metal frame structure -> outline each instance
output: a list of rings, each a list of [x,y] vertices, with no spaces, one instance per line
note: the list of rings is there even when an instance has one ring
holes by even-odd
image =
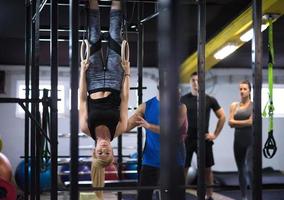
[[[71,76],[70,80],[71,92],[71,99],[70,122],[70,132],[71,136],[70,145],[70,152],[71,156],[70,167],[71,171],[70,178],[71,182],[70,189],[70,200],[77,200],[79,195],[78,188],[78,159],[79,155],[78,146],[79,142],[78,141],[78,136],[77,134],[79,129],[78,124],[78,111],[77,107],[78,103],[78,89],[77,91],[78,85],[78,67],[79,63],[78,52],[78,44],[79,34],[78,36],[79,9],[78,0],[70,0],[69,15],[70,32],[69,33],[69,61]]]
[[[78,46],[79,36],[78,32],[79,28],[79,7],[85,4],[79,4],[79,0],[70,0],[69,4],[59,4],[57,0],[53,0],[49,3],[46,1],[41,2],[38,0],[26,2],[26,84],[26,88],[29,88],[30,76],[31,71],[32,83],[32,96],[34,99],[39,96],[38,88],[39,84],[39,42],[41,41],[40,34],[41,30],[39,20],[40,13],[44,6],[49,4],[50,8],[50,19],[51,23],[50,34],[50,43],[51,83],[51,104],[53,109],[51,109],[51,156],[52,162],[51,166],[52,174],[51,192],[50,199],[57,200],[58,185],[57,182],[58,152],[57,148],[58,134],[57,98],[58,74],[58,42],[60,41],[58,38],[58,6],[69,6],[69,19],[70,29],[69,40],[70,58],[69,62],[71,70],[71,88],[76,88],[71,90],[70,132],[71,132],[70,148],[71,156],[71,168],[70,199],[78,199],[79,194],[78,177],[78,139],[77,135],[78,131],[78,112],[77,107],[78,101],[77,97],[78,79]],[[37,129],[33,123],[31,126],[31,137],[29,137],[29,121],[26,117],[25,124],[25,156],[26,166],[25,171],[28,175],[29,149],[31,147],[31,182],[29,185],[29,179],[26,175],[25,194],[25,199],[28,199],[29,189],[31,189],[30,199],[40,199],[40,178],[39,180],[40,169],[38,156],[39,152],[39,144],[35,141],[39,141],[36,134]],[[138,102],[142,104],[143,86],[142,82],[143,76],[142,70],[143,68],[143,44],[144,40],[143,27],[143,23],[141,22],[137,30],[138,37],[137,54],[138,58],[137,62],[138,72]],[[140,129],[140,134],[138,130],[138,151],[142,157],[142,129]],[[37,117],[38,109],[38,104],[33,103],[32,113]],[[28,99],[30,90],[26,90],[26,98]],[[138,22],[142,15],[138,14]],[[139,6],[139,14],[141,11],[140,3]],[[138,164],[141,165],[141,157]],[[37,187],[29,187],[34,184]],[[38,145],[36,148],[32,148],[36,145]],[[143,21],[149,21],[147,19]],[[27,99],[25,102],[29,102]]]
[[[40,151],[40,133],[50,142],[52,165],[52,173],[51,177],[52,181],[51,190],[51,199],[57,200],[57,99],[57,77],[58,79],[57,70],[58,70],[57,57],[57,4],[55,0],[52,3],[51,18],[52,30],[51,36],[52,40],[51,47],[51,81],[51,98],[47,101],[39,98],[39,24],[40,2],[39,0],[31,1],[26,0],[25,4],[26,8],[25,41],[26,41],[25,46],[25,99],[15,98],[0,98],[0,103],[18,103],[25,112],[25,124],[24,157],[25,167],[24,171],[25,175],[24,194],[24,199],[31,199],[40,199]],[[51,104],[51,114],[52,118],[51,123],[52,127],[51,134],[51,138],[50,140],[40,124],[39,109],[39,102]],[[32,111],[29,110],[30,103],[32,106]],[[30,90],[32,97],[30,100]],[[31,90],[30,87],[30,82],[31,84]],[[30,179],[28,174],[30,174]]]
[[[160,81],[159,85],[160,95],[160,119],[161,127],[160,125],[161,133],[161,169],[160,173],[161,193],[162,199],[169,200],[176,199],[181,191],[177,174],[177,170],[179,170],[178,164],[176,160],[176,156],[179,136],[178,131],[178,111],[179,97],[178,93],[179,75],[179,62],[180,64],[179,56],[181,52],[183,44],[182,43],[182,34],[180,23],[182,16],[182,10],[180,12],[181,0],[160,1],[159,9],[161,11],[159,16],[158,31],[160,48],[158,48],[159,54],[159,75]]]
[[[253,94],[254,98],[253,111],[253,168],[252,193],[252,200],[262,200],[262,128],[261,99],[262,77],[262,63],[263,65],[262,56],[262,36],[261,32],[262,14],[262,0],[253,0],[253,11],[252,15],[253,21],[253,29],[252,52],[252,60],[253,82],[253,89],[254,87]]]
[[[198,163],[198,187],[197,191],[198,199],[201,200],[205,199],[206,190],[205,179],[205,139],[204,134],[206,130],[205,129],[204,124],[206,124],[206,112],[205,79],[205,55],[206,33],[206,0],[199,0],[198,3],[198,45],[197,43],[198,53],[197,57],[198,61],[198,79],[199,91],[197,107],[198,110],[197,115],[197,131],[198,143],[197,147],[198,147],[197,151],[198,151],[197,155]]]
[[[175,162],[171,162],[175,157],[177,137],[177,125],[176,120],[178,115],[177,110],[178,68],[179,64],[177,56],[180,41],[175,37],[179,34],[172,30],[179,30],[178,22],[179,16],[178,4],[183,0],[159,0],[162,12],[158,12],[141,20],[142,7],[138,3],[138,22],[137,26],[138,40],[137,50],[138,86],[138,103],[142,104],[143,86],[143,66],[144,36],[143,23],[160,14],[159,23],[159,33],[161,41],[167,48],[159,48],[160,64],[159,68],[161,97],[161,130],[162,134],[161,141],[161,149],[163,153],[161,157],[161,173],[162,183],[161,187],[117,187],[118,190],[132,190],[161,188],[163,199],[174,199],[177,191],[175,172],[176,167]],[[31,164],[31,179],[25,176],[25,199],[28,199],[30,190],[30,199],[40,199],[40,167],[39,152],[40,145],[37,123],[39,110],[38,105],[39,87],[39,52],[40,30],[39,21],[40,11],[46,2],[40,5],[40,0],[26,1],[26,43],[25,47],[26,57],[26,71],[25,75],[27,89],[31,81],[32,100],[29,99],[29,89],[26,90],[26,100],[14,99],[15,100],[1,98],[0,103],[18,103],[26,108],[32,103],[32,115],[36,119],[29,121],[30,114],[26,111],[25,120],[25,173],[28,174],[29,160]],[[253,131],[254,137],[254,168],[252,193],[254,200],[261,200],[261,168],[262,164],[261,153],[261,137],[262,133],[261,112],[262,56],[262,38],[260,30],[261,24],[261,0],[253,0],[253,18],[254,38],[252,44],[252,64],[255,102],[254,107]],[[78,120],[77,98],[78,94],[78,68],[79,12],[79,0],[70,0],[69,4],[70,30],[69,40],[70,58],[69,62],[71,71],[71,111],[70,128],[71,138],[70,142],[71,162],[70,200],[78,200],[79,195],[78,176]],[[198,122],[198,163],[199,167],[198,178],[198,199],[204,199],[206,188],[204,180],[205,158],[204,130],[205,116],[205,62],[206,10],[206,0],[198,0],[198,73],[199,79]],[[56,200],[58,189],[57,181],[58,153],[57,149],[58,131],[57,100],[58,72],[58,4],[57,0],[51,0],[50,6],[51,36],[50,50],[51,76],[51,121],[51,164],[52,176],[50,199]],[[142,159],[142,131],[140,127],[137,138],[138,164],[140,170]],[[103,190],[114,190],[115,188],[103,188]]]
[[[58,40],[57,42],[58,36],[58,20],[57,22],[58,14],[58,4],[57,0],[51,0],[50,18],[51,26],[50,39],[51,37],[50,50],[51,80],[51,111],[50,109],[51,115],[51,122],[50,126],[52,127],[50,131],[51,147],[51,183],[52,183],[51,187],[50,198],[54,200],[57,200],[57,194],[58,182],[57,184],[58,176],[58,150],[57,146],[58,142],[58,121],[57,104],[58,94],[57,90],[58,86]]]

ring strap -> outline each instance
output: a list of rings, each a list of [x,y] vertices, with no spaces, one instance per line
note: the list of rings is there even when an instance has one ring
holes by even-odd
[[[81,49],[80,53],[81,57],[81,61],[85,60],[89,60],[90,52],[90,46],[88,40],[86,40],[86,39],[82,41],[81,45]]]

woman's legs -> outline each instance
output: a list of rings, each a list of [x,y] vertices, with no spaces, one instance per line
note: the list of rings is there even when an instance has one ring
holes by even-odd
[[[250,193],[246,195],[249,197],[251,196],[252,179],[253,173],[252,171],[253,167],[253,149],[252,145],[251,145],[247,147],[246,154],[245,162],[246,170],[246,176],[247,186],[249,186],[250,190],[248,192]]]
[[[121,59],[120,52],[116,51],[111,48],[108,49],[107,62],[106,78],[107,82],[106,83],[107,87],[112,88],[116,90],[120,90],[123,76],[123,70],[121,64]],[[110,14],[110,24],[109,33],[112,40],[113,40],[120,45],[121,45],[121,26],[122,22],[121,11],[120,1],[112,1],[112,4]],[[119,50],[120,51],[120,47]]]
[[[89,68],[87,72],[87,80],[88,92],[91,93],[91,98],[94,99],[103,97],[103,92],[97,92],[95,93],[91,92],[99,88],[103,88],[104,86],[104,73],[102,57],[100,49],[96,51],[91,51],[91,54],[89,60],[90,63]],[[100,19],[100,14],[99,10],[98,1],[96,0],[89,0],[90,9],[89,14],[89,41],[93,47],[90,48],[94,47],[95,43],[99,41],[101,36]],[[97,43],[96,45],[101,45]]]
[[[235,160],[237,165],[239,176],[239,181],[240,185],[241,195],[243,199],[247,198],[247,171],[245,163],[246,161],[246,154],[247,148],[245,147],[243,147],[243,145],[235,141],[234,146],[234,150]]]
[[[121,25],[122,21],[121,12],[121,5],[120,1],[112,1],[111,9],[110,14],[110,26],[109,31],[111,38],[115,40],[117,43],[121,44]]]
[[[89,0],[89,5],[91,10],[98,10],[99,8],[98,4],[98,0]]]
[[[89,16],[89,32],[90,36],[89,38],[91,43],[93,43],[97,42],[100,38],[101,31],[100,24],[100,14],[98,5],[98,1],[96,0],[89,0],[90,9]]]
[[[111,10],[121,10],[121,4],[120,0],[114,0],[112,1]]]
[[[108,51],[107,60],[106,66],[103,65],[103,60],[102,55],[100,50],[95,52],[91,52],[90,59],[90,65],[87,74],[88,91],[92,99],[101,98],[110,95],[110,89],[119,90],[120,92],[123,75],[123,71],[121,65],[121,60],[120,55],[110,48]],[[89,38],[91,45],[93,45],[100,40],[101,33],[100,24],[100,18],[98,4],[97,0],[90,0],[89,29]],[[120,1],[113,1],[110,14],[110,27],[109,32],[110,36],[116,43],[120,44],[121,42],[120,34],[121,30],[121,20]]]

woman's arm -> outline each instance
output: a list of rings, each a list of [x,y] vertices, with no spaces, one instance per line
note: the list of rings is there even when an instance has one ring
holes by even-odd
[[[127,127],[128,113],[128,109],[129,91],[130,73],[130,63],[127,61],[121,62],[124,69],[124,75],[123,79],[122,88],[120,96],[121,97],[120,110],[120,120],[116,129],[116,131],[115,135],[117,136],[121,134],[126,131]]]
[[[235,114],[238,103],[237,102],[233,102],[230,107],[230,111],[229,122],[228,122],[231,128],[240,128],[250,126],[252,125],[252,114],[248,119],[244,120],[235,120],[234,118],[234,114]]]
[[[231,128],[234,128],[235,126],[235,122],[234,124],[235,119],[234,121],[234,116],[236,109],[238,103],[237,102],[233,102],[230,106],[229,116],[229,120],[228,123]]]
[[[86,60],[83,60],[81,63],[80,75],[79,86],[79,120],[80,130],[86,134],[90,136],[90,130],[89,130],[87,122],[88,118],[87,99],[87,91],[86,76],[86,72],[88,68],[89,64]]]
[[[247,127],[252,125],[252,114],[248,119],[244,120],[236,120],[234,119],[230,120],[229,125],[233,128],[238,128]]]
[[[144,117],[144,116],[146,105],[147,104],[143,103],[141,104],[140,104],[133,115],[128,119],[126,132],[127,132],[140,125],[137,123],[138,117]]]

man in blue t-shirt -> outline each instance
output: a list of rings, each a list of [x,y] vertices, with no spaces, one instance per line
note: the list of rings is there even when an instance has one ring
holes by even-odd
[[[135,127],[141,127],[145,128],[146,132],[146,138],[144,150],[143,152],[142,167],[140,172],[139,183],[140,186],[154,186],[158,185],[159,181],[160,171],[160,105],[159,96],[152,98],[139,106],[136,111],[134,115],[129,118],[128,122],[128,126],[127,130],[131,130]],[[177,152],[177,161],[180,168],[178,176],[180,185],[184,185],[185,180],[183,175],[184,161],[185,160],[184,149],[180,149],[180,152]],[[187,131],[187,125],[186,106],[183,103],[179,108],[180,113],[179,122],[179,128],[185,132]],[[138,190],[138,200],[148,200],[152,199],[153,190]],[[183,192],[179,192],[177,199],[181,200],[186,198],[185,197],[184,189]]]

